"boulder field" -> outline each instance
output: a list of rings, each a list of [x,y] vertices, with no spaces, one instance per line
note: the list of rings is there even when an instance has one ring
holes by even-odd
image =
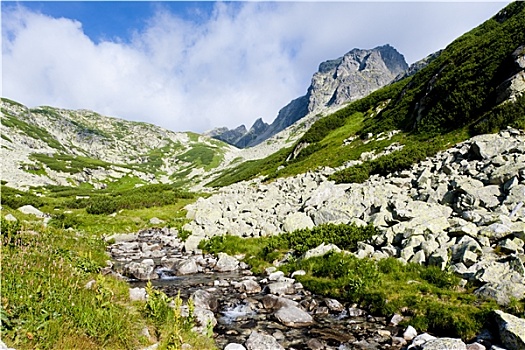
[[[392,256],[404,261],[452,269],[465,283],[472,281],[480,285],[476,293],[505,305],[513,298],[525,298],[524,240],[525,235],[525,133],[520,130],[509,128],[499,133],[476,136],[413,166],[407,170],[396,172],[385,177],[374,175],[364,183],[336,184],[326,178],[337,170],[328,168],[266,183],[259,179],[239,183],[220,189],[218,193],[187,206],[187,218],[193,220],[183,228],[193,233],[185,242],[186,251],[195,250],[200,240],[226,234],[247,237],[269,236],[326,223],[355,223],[359,225],[372,224],[382,232],[368,241],[360,243],[356,255],[361,258],[368,257],[380,259]]]

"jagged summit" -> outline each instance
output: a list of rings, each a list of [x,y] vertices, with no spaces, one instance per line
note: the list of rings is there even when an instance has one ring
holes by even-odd
[[[241,148],[254,146],[264,141],[309,114],[320,112],[323,108],[338,106],[363,97],[393,81],[395,77],[406,71],[408,67],[403,55],[394,48],[388,44],[371,49],[353,49],[341,57],[323,62],[319,66],[318,71],[313,75],[311,83],[305,95],[293,100],[279,111],[278,116],[270,126],[260,120],[256,121],[253,127],[243,135],[239,137],[231,138],[232,130],[227,130],[222,133],[218,133],[211,136]]]

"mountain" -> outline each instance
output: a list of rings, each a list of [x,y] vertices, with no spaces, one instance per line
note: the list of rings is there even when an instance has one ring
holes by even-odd
[[[354,49],[339,58],[321,63],[317,72],[313,75],[310,87],[305,95],[293,100],[279,111],[278,116],[271,125],[262,125],[260,119],[256,121],[251,129],[242,136],[232,140],[230,130],[226,130],[213,136],[213,137],[224,141],[241,148],[254,146],[264,141],[309,114],[321,112],[327,107],[341,106],[351,101],[361,98],[393,81],[399,75],[406,71],[408,66],[404,58],[396,49],[389,45],[383,45],[370,50]]]
[[[164,183],[195,184],[204,173],[209,174],[215,169],[225,165],[234,157],[238,150],[218,140],[192,133],[173,132],[147,123],[134,122],[103,116],[88,110],[71,110],[48,107],[29,108],[17,102],[2,98],[1,104],[2,170],[2,179],[9,186],[17,188],[46,185],[81,186],[93,186],[97,188],[103,188],[125,182],[129,184]]]
[[[493,133],[511,126],[524,129],[525,122],[525,2],[513,2],[487,21],[456,39],[443,50],[424,59],[420,66],[397,78],[395,82],[384,87],[333,112],[318,118],[307,117],[277,135],[287,141],[293,134],[295,139],[265,158],[239,165],[212,182],[212,186],[221,186],[263,175],[273,178],[290,176],[325,167],[335,168],[338,173],[331,178],[339,182],[362,181],[372,174],[384,174],[404,169],[411,164],[477,134]]]

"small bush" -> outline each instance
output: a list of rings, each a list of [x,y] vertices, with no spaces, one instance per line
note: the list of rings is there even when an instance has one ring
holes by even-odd
[[[113,198],[109,197],[96,197],[90,200],[90,204],[86,207],[86,211],[88,214],[92,214],[96,215],[101,214],[109,214],[113,213],[117,211],[117,202]]]
[[[51,217],[53,218],[49,221],[49,225],[53,226],[53,227],[66,229],[71,228],[77,228],[80,223],[80,221],[76,217],[72,215],[67,215],[62,213]]]
[[[6,186],[2,186],[0,193],[2,206],[3,205],[7,206],[13,209],[17,209],[22,206],[27,205],[31,205],[38,208],[44,206],[44,200],[41,198],[31,193],[22,191]]]
[[[2,242],[9,244],[13,244],[15,241],[21,229],[21,225],[19,221],[9,221],[4,218],[5,217],[0,217],[0,233],[2,238]]]

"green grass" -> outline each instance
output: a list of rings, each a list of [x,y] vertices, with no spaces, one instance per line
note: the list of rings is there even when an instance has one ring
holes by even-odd
[[[103,277],[97,273],[107,259],[102,241],[83,237],[64,231],[31,226],[38,234],[19,233],[14,244],[4,242],[2,253],[2,286],[3,340],[19,349],[27,349],[82,348],[87,349],[110,348],[133,349],[138,345],[136,335],[143,324],[136,311],[126,305],[127,295],[127,286],[125,282]],[[95,288],[87,290],[84,286],[91,278],[96,280]],[[133,324],[131,320],[140,321]]]
[[[0,137],[5,140],[11,143],[13,142],[9,137],[4,134],[1,134]]]
[[[195,167],[199,168],[203,168],[208,171],[218,166],[222,162],[223,158],[223,151],[218,147],[212,147],[206,144],[198,143],[191,146],[193,147],[184,153],[177,156],[176,157],[178,160],[190,163]]]
[[[160,343],[160,349],[180,346],[182,341],[200,349],[216,349],[212,339],[192,332],[194,319],[182,317],[173,309],[164,305],[169,311],[167,318],[157,313],[155,308],[168,298],[158,291],[149,290],[150,297],[147,303],[140,302],[130,303],[127,283],[98,273],[108,259],[105,243],[100,237],[116,233],[135,232],[143,228],[152,226],[148,221],[154,217],[164,220],[167,226],[180,229],[186,221],[183,207],[195,200],[190,196],[169,185],[154,185],[116,190],[95,190],[87,188],[71,188],[63,186],[49,186],[45,188],[34,188],[25,193],[8,187],[3,182],[1,191],[3,207],[0,232],[2,241],[1,282],[2,290],[0,316],[2,323],[2,340],[10,346],[21,349],[134,349],[146,347],[151,341],[139,335],[142,328],[147,327]],[[115,216],[86,214],[86,208],[68,209],[68,205],[74,202],[88,201],[96,196],[107,196],[130,200],[142,196],[142,201],[135,201],[133,209],[124,209]],[[24,204],[32,204],[53,215],[48,227],[42,226],[42,221],[30,215],[25,215],[13,209]],[[149,198],[160,198],[167,193],[178,193],[176,203],[167,205],[149,202]],[[19,221],[14,223],[8,222],[2,218],[9,213],[13,214]],[[83,288],[91,280],[96,281],[92,289]],[[75,199],[80,195],[88,195],[91,199]],[[45,194],[40,197],[34,193]]]

